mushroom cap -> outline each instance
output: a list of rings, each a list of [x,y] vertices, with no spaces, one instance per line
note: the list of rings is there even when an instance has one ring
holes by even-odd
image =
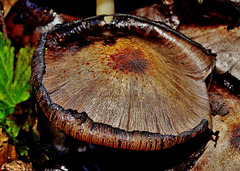
[[[211,72],[215,61],[214,55],[200,45],[168,27],[165,24],[126,14],[115,14],[112,21],[108,24],[104,20],[105,15],[92,17],[82,20],[78,20],[58,26],[49,32],[44,34],[35,49],[32,66],[32,79],[39,105],[50,120],[60,129],[76,138],[90,143],[112,147],[139,150],[155,150],[167,148],[185,142],[190,138],[194,137],[211,128],[211,112],[205,79]]]

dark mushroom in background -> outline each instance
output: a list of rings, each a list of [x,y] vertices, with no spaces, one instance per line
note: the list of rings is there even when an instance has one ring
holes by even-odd
[[[93,17],[83,20],[78,20],[56,27],[51,31],[43,35],[35,51],[32,66],[32,79],[38,101],[40,106],[50,120],[60,129],[78,139],[90,143],[112,147],[136,150],[154,150],[167,148],[185,142],[189,139],[198,135],[211,128],[211,112],[207,90],[204,80],[211,73],[215,60],[214,56],[200,45],[168,27],[164,24],[129,15],[120,14],[115,16],[111,23],[105,23],[104,16]]]

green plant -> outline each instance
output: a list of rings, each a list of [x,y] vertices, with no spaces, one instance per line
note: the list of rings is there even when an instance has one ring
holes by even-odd
[[[16,110],[16,105],[22,103],[30,98],[31,88],[30,80],[31,74],[31,57],[33,53],[33,49],[28,46],[20,49],[17,55],[14,54],[14,47],[11,46],[10,40],[6,40],[2,33],[0,31],[0,125],[8,135],[12,139],[14,144],[18,143],[17,137],[21,129],[28,129],[31,123],[29,121],[29,117],[25,117],[24,122],[19,123],[16,118],[12,116],[15,113],[19,113]],[[27,146],[25,149],[22,149],[21,154],[26,155]]]

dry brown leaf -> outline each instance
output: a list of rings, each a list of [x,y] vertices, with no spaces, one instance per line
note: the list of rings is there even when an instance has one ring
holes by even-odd
[[[3,5],[4,11],[4,18],[5,18],[11,9],[12,7],[18,0],[0,0]]]
[[[227,29],[227,25],[210,25],[206,26],[202,25],[197,25],[190,24],[186,25],[182,25],[178,28],[178,32],[179,31],[195,41],[201,44],[206,48],[213,50],[211,51],[217,54],[216,68],[218,73],[222,74],[223,73],[230,72],[232,75],[240,80],[240,71],[239,73],[240,65],[240,55],[239,57],[240,50],[239,46],[240,42],[240,27],[236,27],[233,29],[229,31]]]
[[[8,139],[9,139],[6,134],[7,133],[3,132],[2,128],[0,128],[0,166],[4,163],[14,160],[17,158],[17,154],[15,148],[15,146],[14,146],[10,144],[9,145]]]

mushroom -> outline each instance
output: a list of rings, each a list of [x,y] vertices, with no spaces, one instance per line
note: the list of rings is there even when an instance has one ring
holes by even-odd
[[[32,66],[32,80],[38,102],[46,116],[61,130],[77,139],[94,144],[123,149],[151,151],[168,148],[185,142],[212,128],[211,121],[211,110],[205,80],[214,67],[215,59],[214,55],[199,44],[191,40],[182,34],[172,29],[165,24],[126,14],[114,14],[111,22],[104,21],[105,15],[96,16],[81,20],[77,20],[55,27],[50,31],[43,34],[34,52]]]
[[[115,9],[114,6],[114,0],[97,0],[96,3],[96,8],[97,6],[96,10],[96,14],[98,15],[105,14],[113,14],[115,10],[113,9]]]
[[[114,6],[114,0],[97,0],[96,3],[96,15],[110,14],[114,14],[115,9]],[[106,17],[105,20],[106,22],[110,22],[112,19],[112,17],[110,16]]]

